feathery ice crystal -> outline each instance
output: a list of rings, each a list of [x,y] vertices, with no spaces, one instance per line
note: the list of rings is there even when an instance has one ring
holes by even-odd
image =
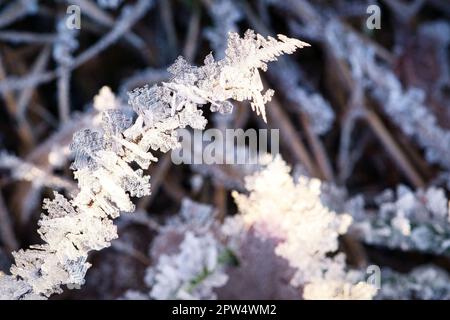
[[[273,93],[272,89],[262,93],[263,87],[258,69],[266,70],[267,64],[281,54],[290,53],[308,44],[278,34],[278,40],[270,37],[265,38],[249,30],[242,39],[235,33],[230,33],[224,59],[215,61],[211,53],[206,57],[204,67],[190,66],[181,56],[169,69],[171,80],[158,85],[138,89],[129,94],[129,102],[137,117],[116,109],[103,111],[101,129],[84,129],[74,135],[71,147],[75,157],[72,167],[79,186],[79,193],[70,201],[56,193],[55,198],[44,202],[44,208],[48,213],[42,215],[38,231],[45,244],[32,246],[27,250],[21,250],[14,253],[15,263],[11,268],[12,275],[0,275],[0,299],[21,299],[46,297],[62,291],[61,286],[77,287],[83,284],[85,274],[90,265],[86,261],[89,251],[108,247],[113,239],[117,238],[117,231],[111,219],[117,218],[121,211],[131,212],[135,209],[130,197],[141,197],[150,193],[149,176],[143,175],[143,170],[158,159],[148,150],[159,150],[166,152],[177,146],[176,128],[190,127],[203,130],[207,122],[198,106],[210,104],[212,111],[229,112],[232,106],[228,99],[240,101],[249,100],[253,109],[265,119],[265,105]],[[133,170],[130,163],[136,163],[142,169]]]

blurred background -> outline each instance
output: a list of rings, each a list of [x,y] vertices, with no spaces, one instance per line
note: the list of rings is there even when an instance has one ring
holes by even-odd
[[[282,0],[135,0],[73,0],[69,1],[3,0],[0,4],[0,239],[0,270],[7,272],[12,261],[10,252],[40,242],[36,231],[43,198],[51,197],[54,189],[69,195],[76,187],[70,165],[71,159],[68,147],[75,131],[92,125],[98,112],[94,97],[113,100],[126,106],[128,90],[168,79],[167,68],[180,54],[193,64],[201,65],[205,56],[212,51],[216,59],[223,57],[228,31],[244,32],[250,28],[263,35],[282,34],[308,42],[311,46],[272,64],[264,77],[266,85],[276,89],[274,98],[268,105],[268,124],[260,120],[245,103],[235,104],[233,115],[215,118],[206,111],[210,128],[280,128],[280,153],[296,172],[319,178],[333,186],[335,198],[329,199],[330,206],[351,212],[356,222],[354,230],[340,240],[351,266],[378,265],[426,286],[430,280],[414,268],[425,265],[445,279],[450,268],[450,230],[447,199],[450,182],[450,80],[449,57],[450,31],[450,2],[445,0],[334,1]],[[148,250],[156,233],[156,224],[177,213],[185,198],[215,207],[221,217],[236,213],[230,190],[243,190],[243,168],[224,165],[173,165],[168,155],[161,156],[160,161],[150,168],[152,195],[138,201],[138,218],[121,218],[118,223],[120,239],[109,248],[91,255],[92,266],[81,290],[68,290],[54,299],[113,299],[121,297],[128,290],[144,290],[145,268],[152,263]],[[450,284],[422,295],[409,288],[403,298],[450,298]],[[410,222],[408,231],[398,227],[405,215]],[[75,28],[67,29],[68,20]]]

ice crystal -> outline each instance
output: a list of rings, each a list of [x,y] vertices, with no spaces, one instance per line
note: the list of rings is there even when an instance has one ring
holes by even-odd
[[[29,293],[33,290],[26,282],[21,280],[17,281],[11,277],[7,276],[0,271],[0,288],[3,288],[0,291],[0,300],[6,300],[13,299],[15,300],[26,299],[34,300],[42,298],[38,295],[34,295]]]
[[[245,33],[244,39],[239,37],[237,33],[230,33],[228,39],[226,54],[224,61],[225,65],[219,77],[222,88],[234,99],[238,101],[248,100],[252,101],[251,105],[253,110],[262,115],[263,119],[266,120],[264,104],[272,97],[273,91],[269,89],[262,95],[263,86],[259,74],[258,69],[266,71],[268,62],[276,60],[276,57],[284,53],[290,54],[297,48],[301,48],[310,45],[295,39],[290,39],[283,35],[278,35],[279,42],[270,36],[266,39],[250,30]]]
[[[70,147],[75,159],[72,166],[73,169],[78,170],[85,168],[93,169],[97,168],[96,153],[99,151],[106,149],[106,142],[101,132],[89,129],[85,129],[74,134],[72,143]]]

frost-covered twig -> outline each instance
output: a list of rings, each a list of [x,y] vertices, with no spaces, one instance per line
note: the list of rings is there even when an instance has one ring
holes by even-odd
[[[154,4],[153,0],[140,0],[134,6],[129,5],[123,8],[119,18],[112,29],[104,36],[93,45],[87,49],[75,58],[71,66],[72,69],[77,67],[83,64],[114,43],[124,34],[129,31],[132,26],[143,17]]]
[[[123,0],[97,0],[98,4],[102,7],[108,9],[115,9],[120,6]]]
[[[402,84],[392,71],[384,64],[377,61],[375,48],[362,40],[352,32],[336,21],[331,21],[326,28],[326,37],[339,57],[348,61],[352,71],[352,75],[355,80],[369,90],[378,101],[384,111],[390,118],[402,131],[405,135],[410,137],[421,147],[425,150],[426,159],[432,163],[437,163],[448,169],[450,165],[450,131],[444,129],[438,125],[436,117],[425,104],[425,94],[423,90],[415,88],[403,88]]]
[[[78,47],[78,42],[77,38],[79,31],[76,28],[70,29],[66,27],[66,19],[60,19],[58,22],[56,27],[57,31],[57,37],[53,47],[53,57],[60,71],[57,83],[59,116],[62,123],[69,121],[70,115],[70,82],[71,74],[70,65],[73,64],[73,53]]]
[[[283,92],[288,100],[301,111],[305,113],[315,134],[322,135],[328,132],[331,128],[335,117],[334,112],[330,105],[319,93],[313,91],[307,92],[304,87],[300,85],[300,79],[301,79],[298,68],[293,62],[288,59],[282,59],[281,67],[270,72],[276,81],[280,83],[279,87],[282,88]]]
[[[37,0],[16,0],[5,7],[0,14],[0,29],[12,23],[29,14],[35,13],[38,9]]]
[[[153,5],[153,1],[141,0],[134,5],[124,7],[120,17],[111,30],[93,45],[75,57],[70,65],[65,69],[69,70],[73,70],[94,57],[115,42],[133,26],[136,22],[142,18],[145,14]],[[34,74],[22,77],[11,76],[0,82],[0,93],[8,92],[14,90],[20,90],[29,86],[34,86],[51,81],[60,76],[61,72],[67,71],[59,68],[58,69],[44,72],[39,74]]]
[[[375,208],[370,204],[366,204],[363,195],[349,197],[345,189],[337,187],[331,184],[322,184],[322,199],[327,206],[338,212],[345,212],[352,215],[354,222],[350,228],[349,233],[368,244],[406,251],[414,251],[425,252],[438,255],[450,255],[450,219],[449,204],[444,189],[432,187],[414,190],[400,184],[395,191],[388,189],[375,197]]]
[[[81,11],[93,20],[97,22],[102,25],[112,28],[114,25],[114,19],[107,12],[96,6],[94,2],[90,0],[65,0],[70,5],[74,4],[80,6]],[[145,51],[145,44],[143,40],[138,36],[131,31],[124,34],[125,38],[124,40],[129,42],[132,45],[138,50]],[[112,0],[111,3],[118,3],[120,0]],[[108,10],[108,7],[101,6],[100,0],[99,5],[104,8]],[[109,0],[103,0],[103,2],[107,2]]]
[[[16,44],[21,43],[25,43],[29,44],[34,43],[39,43],[37,44],[45,43],[45,44],[54,42],[56,37],[54,34],[38,33],[27,32],[17,31],[0,31],[0,40],[2,41],[14,43]]]
[[[61,285],[76,287],[83,284],[85,274],[90,265],[86,262],[88,253],[93,250],[99,250],[109,246],[111,241],[118,236],[112,221],[123,212],[132,212],[136,208],[129,197],[141,197],[150,194],[149,176],[145,176],[142,171],[158,159],[148,150],[158,150],[166,152],[178,146],[176,130],[189,126],[195,129],[203,129],[207,122],[198,106],[211,104],[211,109],[217,111],[229,111],[230,99],[251,101],[253,109],[265,116],[264,103],[271,98],[271,92],[261,95],[263,88],[258,69],[266,70],[267,63],[283,53],[290,53],[308,44],[279,35],[279,40],[272,38],[266,39],[248,30],[243,39],[233,32],[229,34],[226,56],[223,60],[215,61],[211,54],[206,57],[204,67],[191,67],[180,57],[169,69],[171,80],[158,85],[137,89],[130,93],[129,103],[137,114],[137,119],[119,110],[108,110],[102,113],[102,130],[85,129],[75,133],[71,147],[76,157],[72,165],[80,190],[71,201],[56,192],[53,200],[45,199],[44,206],[48,213],[42,215],[38,231],[44,241],[43,245],[36,245],[27,250],[21,250],[14,253],[15,263],[11,268],[12,276],[2,276],[0,280],[4,285],[0,292],[0,298],[18,299],[48,296],[62,291]],[[133,170],[129,163],[137,164],[141,169]]]
[[[20,122],[25,118],[26,111],[33,94],[35,87],[31,86],[22,90],[19,96],[17,103],[17,114],[16,116]],[[50,47],[45,47],[36,59],[30,71],[30,74],[38,74],[42,72],[46,66],[48,62],[50,55]]]

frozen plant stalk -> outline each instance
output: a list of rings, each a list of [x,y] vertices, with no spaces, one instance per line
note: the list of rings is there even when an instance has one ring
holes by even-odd
[[[122,211],[131,212],[136,208],[129,197],[140,197],[150,194],[149,176],[144,175],[142,170],[157,160],[149,150],[169,151],[178,145],[176,130],[189,126],[196,129],[203,129],[207,123],[199,107],[209,103],[212,111],[229,112],[232,106],[228,99],[240,101],[249,100],[253,109],[265,119],[265,104],[274,92],[270,89],[264,93],[258,69],[266,70],[267,64],[281,54],[290,53],[308,44],[279,34],[278,40],[270,37],[265,38],[249,30],[242,39],[235,33],[229,33],[225,58],[216,62],[211,54],[206,57],[204,66],[198,67],[191,66],[181,57],[168,69],[172,76],[170,82],[138,89],[129,94],[129,102],[137,115],[136,119],[118,110],[103,111],[102,130],[85,129],[75,133],[71,147],[75,157],[72,167],[79,186],[79,193],[71,201],[56,193],[53,200],[45,199],[44,208],[47,212],[41,215],[38,232],[45,243],[13,253],[16,262],[11,268],[12,275],[0,275],[0,299],[26,299],[45,298],[62,291],[61,286],[77,287],[83,284],[85,274],[90,265],[86,260],[90,250],[100,250],[110,245],[110,241],[118,237],[113,221]],[[130,163],[136,163],[142,169],[133,170]]]

